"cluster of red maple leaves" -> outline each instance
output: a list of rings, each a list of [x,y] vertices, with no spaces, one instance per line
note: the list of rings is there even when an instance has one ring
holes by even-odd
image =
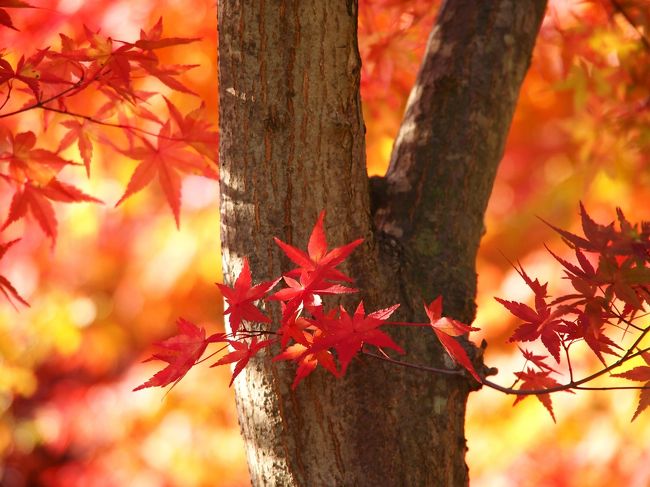
[[[0,119],[7,119],[31,110],[42,111],[44,130],[54,121],[66,129],[55,151],[39,147],[34,131],[15,132],[0,124],[0,185],[6,185],[13,194],[8,213],[0,227],[0,232],[30,214],[54,244],[57,236],[57,221],[52,203],[102,202],[57,177],[64,167],[81,165],[62,156],[63,151],[75,143],[88,176],[90,172],[94,143],[100,143],[138,162],[125,191],[116,206],[157,178],[178,225],[180,216],[182,177],[187,174],[197,174],[217,180],[218,136],[212,125],[203,115],[204,106],[184,115],[165,97],[170,119],[162,120],[147,108],[147,102],[156,94],[138,89],[135,81],[142,78],[155,78],[173,90],[194,95],[177,78],[194,65],[161,65],[155,51],[166,47],[190,43],[198,39],[162,37],[163,24],[161,19],[148,31],[140,31],[140,39],[134,42],[117,41],[85,28],[85,38],[76,40],[60,33],[61,49],[45,48],[28,57],[22,56],[14,66],[0,55]],[[9,299],[28,305],[7,278],[0,276],[0,291]],[[90,117],[84,109],[87,93],[93,89],[94,97],[103,96],[106,100]],[[123,146],[119,145],[106,133],[106,129],[117,129],[127,137]],[[19,240],[13,239],[0,244],[0,259]],[[4,10],[0,9],[0,24],[13,28],[13,23]],[[131,120],[146,121],[153,129],[130,125]],[[29,7],[26,2],[12,2],[0,6]]]
[[[619,231],[612,225],[602,226],[593,221],[581,205],[584,238],[554,227],[574,250],[578,264],[573,264],[553,254],[563,266],[575,292],[551,299],[544,284],[530,278],[521,266],[517,270],[534,294],[534,308],[522,303],[495,298],[523,322],[510,337],[511,342],[539,341],[558,365],[564,360],[568,370],[569,382],[560,383],[550,375],[561,373],[545,362],[550,357],[520,349],[526,361],[513,386],[508,388],[497,385],[478,374],[464,348],[456,338],[478,329],[442,315],[442,296],[423,307],[429,323],[408,323],[388,320],[400,304],[366,314],[362,300],[352,315],[342,306],[328,310],[323,305],[322,296],[354,293],[359,291],[349,286],[353,279],[336,269],[363,240],[357,240],[329,251],[323,227],[325,212],[321,213],[314,227],[305,252],[276,238],[276,243],[297,267],[278,279],[253,285],[249,265],[246,259],[233,287],[218,284],[227,304],[231,332],[206,336],[205,330],[185,320],[179,320],[180,334],[159,344],[163,351],[151,357],[166,361],[168,366],[135,390],[176,383],[199,361],[210,343],[224,344],[217,353],[229,346],[234,350],[217,360],[213,366],[235,363],[231,383],[256,354],[278,343],[279,351],[272,360],[291,360],[297,364],[294,388],[320,365],[336,377],[343,376],[354,358],[372,346],[380,350],[380,355],[372,355],[397,364],[419,367],[389,357],[383,349],[404,352],[381,327],[388,325],[419,326],[430,327],[448,354],[480,383],[517,396],[515,404],[528,395],[536,395],[555,420],[549,393],[591,388],[583,385],[639,356],[648,364],[612,376],[644,382],[639,405],[634,418],[650,404],[650,347],[640,347],[650,327],[638,325],[638,320],[647,316],[644,310],[650,301],[650,221],[633,227],[618,209]],[[570,351],[579,343],[585,343],[604,365],[602,369],[582,379],[574,378]],[[279,327],[263,328],[273,321],[255,303],[263,303],[266,310],[273,301],[281,302],[281,317]],[[605,333],[609,330],[622,330],[621,345],[626,334],[633,337],[633,343],[625,350]],[[603,354],[619,357],[617,361],[608,365]],[[271,293],[282,278],[287,287]],[[596,256],[599,262],[594,266],[586,253]],[[423,370],[434,370],[422,365]]]
[[[347,287],[353,280],[336,268],[364,241],[360,239],[329,251],[323,226],[325,214],[323,210],[315,224],[305,252],[276,238],[276,243],[297,267],[278,279],[253,285],[248,260],[244,260],[242,269],[232,288],[218,283],[227,305],[224,315],[229,315],[230,333],[218,333],[207,337],[204,330],[185,320],[178,320],[180,334],[159,344],[163,351],[151,357],[166,361],[169,365],[135,390],[155,386],[164,386],[179,381],[200,358],[210,343],[224,343],[235,349],[218,360],[213,366],[235,363],[231,383],[256,354],[274,344],[280,344],[280,350],[272,360],[291,360],[297,364],[296,376],[292,386],[294,388],[320,365],[336,377],[344,376],[352,360],[368,346],[391,349],[399,353],[404,351],[379,327],[387,325],[415,325],[430,326],[448,353],[480,382],[480,379],[463,347],[453,338],[475,329],[450,318],[442,317],[442,297],[438,298],[424,308],[430,322],[421,324],[387,321],[400,304],[366,314],[362,300],[351,315],[342,305],[328,310],[323,304],[322,296],[356,293],[358,289]],[[281,302],[280,328],[264,330],[258,326],[272,321],[255,303],[262,302],[267,306],[273,301]],[[270,294],[282,278],[287,287]]]
[[[627,220],[621,210],[617,209],[619,231],[614,224],[600,225],[591,219],[584,207],[580,204],[580,209],[584,238],[550,225],[575,252],[577,263],[572,263],[547,250],[563,266],[566,278],[570,281],[573,291],[552,300],[548,294],[547,285],[531,279],[520,266],[518,272],[534,294],[534,308],[522,303],[495,298],[523,322],[510,337],[510,342],[524,342],[539,341],[558,365],[564,360],[569,378],[568,383],[560,384],[550,374],[560,374],[545,362],[547,355],[537,355],[527,350],[522,350],[524,357],[532,366],[515,374],[522,390],[547,390],[547,394],[537,394],[539,399],[553,416],[552,404],[548,391],[589,389],[582,385],[621,366],[625,362],[639,356],[650,366],[650,347],[642,348],[642,342],[650,330],[650,326],[638,323],[647,316],[647,308],[650,303],[650,222],[633,225]],[[604,366],[601,370],[581,379],[574,378],[570,351],[579,343],[586,345]],[[650,404],[650,367],[642,366],[613,376],[644,382],[638,408],[633,419]],[[619,357],[614,363],[608,365],[604,355]],[[621,347],[627,335],[633,341],[627,348]],[[620,333],[619,344],[612,337],[614,333]],[[519,396],[516,402],[525,397]]]

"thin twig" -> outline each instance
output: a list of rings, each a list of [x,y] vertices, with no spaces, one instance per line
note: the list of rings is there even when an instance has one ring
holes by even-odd
[[[173,137],[164,136],[133,126],[109,122],[98,120],[90,116],[69,111],[46,106],[39,106],[38,108],[48,111],[83,119],[92,123],[103,126],[122,129],[140,133],[173,141],[183,141],[184,139]]]
[[[494,389],[498,390],[507,394],[520,395],[530,395],[545,394],[562,391],[567,391],[571,389],[579,389],[582,385],[599,377],[619,367],[624,363],[650,350],[650,347],[631,353],[646,333],[644,332],[633,346],[616,362],[582,379],[575,381],[573,380],[568,383],[545,389],[515,390],[501,386],[486,379],[483,379],[482,384]],[[603,390],[617,390],[620,386],[611,386],[609,387],[604,387]],[[641,389],[647,388],[644,386],[627,386],[624,388]]]
[[[425,366],[408,362],[401,361],[387,356],[385,357],[368,351],[362,350],[363,354],[377,359],[405,367],[423,371],[428,372],[450,375],[457,375],[464,376],[465,374],[463,370],[459,369],[444,369]]]
[[[0,114],[0,118],[7,118],[34,109],[39,109],[83,119],[97,125],[126,130],[156,137],[172,141],[184,141],[182,138],[164,136],[146,130],[141,128],[128,125],[107,122],[96,119],[90,116],[48,106],[47,105],[52,102],[67,95],[71,92],[77,89],[84,89],[89,86],[91,82],[98,81],[104,74],[108,74],[103,71],[99,71],[90,81],[85,82],[83,76],[72,86],[44,100],[37,100],[34,103],[8,113]],[[0,111],[8,101],[11,90],[11,84],[7,96],[0,109]]]
[[[8,89],[7,94],[5,99],[1,106],[0,105],[0,110],[2,110],[9,100],[13,87],[13,82],[12,84],[10,80],[8,83],[7,81]]]
[[[40,108],[44,105],[66,95],[70,92],[81,87],[84,82],[83,76],[79,81],[72,86],[56,94],[45,100],[38,100],[32,104],[13,111],[11,112],[0,114],[0,119],[5,118],[25,112],[36,108]],[[99,72],[98,75],[90,82],[99,80]]]
[[[545,389],[532,389],[524,390],[505,387],[495,383],[485,378],[481,379],[481,384],[506,394],[522,396],[546,394],[574,389],[579,390],[610,390],[629,389],[638,390],[650,388],[650,386],[617,386],[591,387],[582,385],[603,375],[619,367],[624,363],[650,350],[650,347],[638,350],[637,352],[631,353],[638,344],[646,333],[647,329],[637,340],[633,346],[616,362],[580,380],[571,380],[567,383]],[[448,375],[459,375],[464,376],[465,372],[461,369],[443,369],[406,362],[389,357],[362,350],[363,354],[374,358],[405,367],[432,373],[438,373]]]

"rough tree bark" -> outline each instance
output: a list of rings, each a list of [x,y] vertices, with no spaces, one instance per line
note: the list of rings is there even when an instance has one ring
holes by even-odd
[[[272,242],[273,236],[304,247],[319,210],[327,208],[326,229],[330,243],[338,246],[362,235],[367,242],[355,253],[346,270],[356,278],[368,310],[401,301],[401,320],[422,319],[421,302],[443,294],[446,314],[469,323],[475,315],[475,256],[483,229],[483,216],[520,88],[545,8],[545,0],[446,1],[441,8],[398,135],[387,177],[368,179],[365,167],[364,128],[359,90],[360,62],[357,45],[357,0],[219,0],[220,146],[221,170],[221,233],[225,281],[231,282],[241,267],[241,258],[248,255],[255,280],[270,279],[291,267]],[[467,377],[430,375],[368,359],[354,363],[342,381],[317,372],[292,392],[293,366],[260,358],[235,382],[238,411],[253,485],[317,486],[352,485],[468,485],[464,428],[465,403],[473,383]],[[409,352],[405,360],[441,367],[454,367],[425,330],[399,330],[394,337]]]

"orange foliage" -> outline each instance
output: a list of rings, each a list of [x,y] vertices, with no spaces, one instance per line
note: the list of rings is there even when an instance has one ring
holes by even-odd
[[[247,485],[247,473],[226,370],[196,369],[163,400],[159,391],[129,392],[156,368],[137,363],[148,355],[149,344],[172,334],[179,313],[213,333],[221,328],[222,303],[213,282],[220,281],[217,184],[209,179],[186,176],[179,197],[178,186],[139,192],[114,209],[139,162],[102,147],[102,136],[128,143],[128,139],[84,121],[67,122],[33,111],[0,120],[12,134],[34,132],[38,148],[59,153],[62,159],[92,168],[90,180],[75,164],[60,168],[60,180],[107,204],[53,205],[58,226],[56,247],[51,248],[38,224],[17,220],[0,233],[2,243],[22,239],[5,251],[0,272],[32,306],[17,313],[4,299],[0,304],[0,484],[8,486],[180,486]],[[504,370],[519,370],[504,344],[515,323],[492,297],[498,295],[524,301],[532,296],[500,253],[522,261],[531,275],[544,276],[557,291],[564,289],[559,270],[541,248],[541,241],[559,253],[558,237],[534,215],[578,233],[577,200],[583,200],[596,221],[612,221],[614,206],[621,206],[631,222],[646,218],[650,199],[649,147],[650,143],[650,47],[650,16],[640,0],[553,0],[544,23],[522,93],[486,220],[487,231],[479,257],[479,312],[476,323],[490,343],[486,363]],[[541,405],[529,400],[512,410],[512,400],[490,390],[471,395],[468,420],[469,462],[474,486],[567,486],[646,485],[650,480],[647,415],[628,425],[637,403],[635,393],[582,393],[574,397],[554,396],[558,425],[553,428]],[[78,42],[86,35],[83,24],[116,40],[134,42],[163,15],[166,38],[199,37],[199,42],[156,50],[160,64],[198,66],[179,75],[179,80],[200,97],[175,92],[163,83],[142,79],[139,90],[164,94],[179,112],[170,114],[178,130],[193,131],[191,115],[203,99],[206,119],[216,121],[218,108],[216,81],[216,12],[212,3],[195,0],[131,2],[125,1],[33,0],[39,9],[13,9],[1,1],[0,25],[9,17],[18,31],[0,26],[1,57],[14,67],[44,46],[60,46],[59,32]],[[436,12],[436,3],[399,0],[362,0],[359,44],[364,62],[362,79],[369,173],[380,174],[386,169],[394,135]],[[162,96],[151,96],[141,105],[161,119],[169,119],[170,107]],[[73,107],[102,118],[103,99],[85,94]],[[19,105],[33,94],[33,81],[17,78],[12,100]],[[181,231],[176,230],[164,198],[183,201]],[[5,222],[13,193],[0,181],[0,211]],[[187,149],[207,156],[204,137]],[[142,129],[161,128],[144,118]],[[20,75],[29,79],[30,71],[23,65]]]

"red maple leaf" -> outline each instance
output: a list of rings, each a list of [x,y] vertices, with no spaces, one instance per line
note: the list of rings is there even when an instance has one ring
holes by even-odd
[[[596,311],[590,311],[591,306],[587,306],[585,311],[580,313],[576,321],[568,323],[566,327],[567,332],[566,335],[567,339],[576,340],[583,339],[585,342],[595,354],[603,365],[607,365],[602,354],[608,354],[616,356],[620,355],[613,348],[622,350],[620,346],[604,334],[604,324],[603,317]]]
[[[281,301],[285,302],[285,307],[283,313],[283,320],[300,309],[302,305],[309,306],[320,305],[320,295],[330,295],[356,293],[359,290],[337,284],[333,284],[325,280],[324,276],[327,271],[326,267],[319,267],[316,271],[312,272],[302,271],[299,281],[285,275],[283,278],[288,287],[280,290],[273,294],[269,299]]]
[[[540,338],[546,348],[556,360],[559,364],[560,360],[560,348],[561,340],[559,334],[565,327],[561,318],[567,312],[568,308],[559,306],[553,312],[543,299],[536,299],[536,311],[522,303],[495,298],[500,303],[514,315],[524,321],[515,331],[509,339],[510,342],[519,341],[532,341]]]
[[[90,65],[87,71],[88,80],[99,79],[102,87],[108,88],[116,93],[119,97],[132,103],[137,103],[138,99],[135,95],[131,81],[133,68],[148,62],[158,63],[154,53],[137,49],[131,44],[124,43],[115,49],[112,38],[103,36],[98,32],[93,32],[84,25],[85,35],[90,46],[65,53],[69,58],[78,61],[89,61]]]
[[[55,153],[44,149],[35,149],[36,137],[32,131],[19,133],[14,136],[10,131],[3,130],[0,139],[0,161],[6,161],[9,165],[9,173],[13,180],[20,182],[31,180],[36,182],[40,185],[46,185],[65,165],[77,165],[73,162],[62,158]]]
[[[632,225],[625,217],[621,209],[616,209],[620,227],[620,232],[616,233],[611,244],[611,251],[618,255],[630,256],[636,262],[638,267],[645,267],[650,259],[650,221],[641,222],[640,229],[638,224]]]
[[[604,289],[604,294],[607,299],[617,298],[624,302],[627,310],[643,310],[643,302],[649,294],[650,288],[650,270],[645,263],[641,266],[637,265],[635,259],[610,253],[599,254],[598,267],[592,283]]]
[[[169,363],[166,367],[158,372],[143,384],[132,390],[136,391],[145,388],[158,386],[163,387],[171,383],[176,385],[197,362],[203,354],[209,343],[226,341],[223,333],[214,334],[206,338],[206,333],[204,329],[180,317],[177,323],[180,333],[157,344],[162,349],[144,361],[157,359]]]
[[[592,220],[580,202],[580,212],[582,223],[583,231],[586,238],[583,238],[564,230],[554,226],[543,220],[544,222],[563,237],[568,242],[571,247],[578,248],[588,251],[601,253],[605,251],[609,242],[613,239],[615,235],[614,224],[612,223],[606,226],[601,225]]]
[[[157,176],[168,203],[173,213],[177,226],[180,226],[181,182],[181,175],[194,173],[217,179],[218,175],[213,167],[207,164],[203,158],[187,150],[186,145],[182,140],[172,138],[169,122],[160,129],[156,147],[149,140],[142,138],[143,146],[131,148],[120,152],[134,159],[142,161],[136,168],[128,184],[125,192],[115,206],[119,205],[128,197],[144,188],[148,184]]]
[[[137,61],[138,66],[144,70],[147,74],[156,77],[164,84],[177,91],[195,95],[197,94],[189,89],[178,80],[175,77],[198,65],[171,65],[161,66],[157,57],[153,50],[159,49],[171,46],[190,43],[200,40],[197,38],[163,38],[162,33],[163,29],[162,24],[162,19],[161,17],[151,30],[147,32],[141,30],[140,35],[140,39],[133,44],[126,43],[124,47],[133,48],[137,48],[142,55]]]
[[[189,113],[183,117],[179,110],[165,97],[164,97],[173,120],[178,126],[180,133],[178,137],[193,148],[199,153],[216,163],[218,160],[218,149],[219,135],[214,128],[213,124],[208,121],[204,114],[206,110],[204,104]]]
[[[596,279],[596,272],[590,262],[581,250],[577,246],[575,249],[576,256],[580,266],[573,264],[558,256],[547,247],[548,252],[565,268],[565,273],[567,277],[571,282],[574,288],[581,294],[588,298],[593,297],[599,283]]]
[[[45,60],[39,65],[41,76],[44,74],[49,78],[48,83],[41,86],[41,100],[46,104],[53,102],[57,104],[60,109],[67,111],[66,104],[66,99],[71,96],[88,87],[88,84],[95,81],[86,74],[86,66],[75,59],[71,59],[70,53],[74,52],[76,45],[75,41],[69,37],[59,33],[61,43],[61,47],[60,51],[48,50],[45,53]],[[45,111],[44,116],[47,114],[53,115],[53,113]],[[63,91],[61,85],[65,85]],[[96,119],[96,113],[92,117]],[[64,91],[65,96],[62,96]]]
[[[557,381],[549,376],[550,371],[535,371],[529,367],[525,372],[516,372],[515,374],[519,380],[523,381],[518,390],[539,390],[548,389],[559,385]],[[554,422],[556,421],[553,410],[550,394],[546,393],[540,393],[535,395],[549,412]],[[518,395],[513,404],[514,406],[528,396],[522,395]]]
[[[335,248],[328,252],[326,239],[323,227],[325,215],[325,209],[320,214],[310,236],[308,244],[308,253],[286,243],[277,238],[274,238],[275,242],[285,253],[289,259],[300,267],[286,274],[292,276],[299,276],[303,271],[312,272],[319,268],[324,268],[323,278],[348,282],[352,282],[354,280],[334,268],[347,258],[355,248],[363,242],[363,239],[358,239],[346,245]]]
[[[58,148],[58,151],[65,149],[75,141],[77,141],[77,146],[81,157],[85,165],[87,176],[90,176],[90,166],[93,150],[93,146],[89,134],[89,128],[90,124],[85,121],[81,122],[76,120],[68,120],[61,122],[61,125],[68,128],[68,132],[62,138]]]
[[[336,377],[340,377],[341,373],[337,370],[333,355],[327,350],[323,350],[313,353],[309,353],[309,348],[322,334],[322,330],[316,330],[314,334],[302,332],[303,337],[299,337],[299,342],[288,347],[281,353],[274,358],[273,361],[286,360],[292,360],[298,364],[295,378],[291,389],[295,389],[302,380],[314,371],[319,364],[329,371]]]
[[[47,198],[54,201],[69,203],[76,202],[84,202],[103,203],[102,201],[87,194],[77,188],[76,187],[58,180],[57,178],[53,178],[47,185],[38,188],[41,194]]]
[[[248,363],[252,357],[256,355],[259,351],[273,343],[275,340],[263,340],[259,342],[257,341],[257,337],[253,337],[249,343],[233,340],[226,340],[235,349],[210,366],[213,367],[230,363],[236,362],[230,384],[231,386],[235,379]]]
[[[229,322],[233,334],[237,333],[243,320],[265,323],[272,321],[258,309],[253,303],[263,298],[266,293],[276,285],[279,279],[272,281],[265,282],[252,286],[252,279],[248,261],[245,257],[243,267],[232,288],[223,284],[217,284],[228,306],[224,312],[224,315],[230,314],[230,318]]]
[[[536,306],[542,306],[543,304],[538,304],[539,300],[542,300],[547,297],[547,283],[541,284],[538,279],[531,279],[526,273],[520,262],[519,267],[513,266],[518,273],[533,292],[535,296],[536,302]]]
[[[580,209],[584,238],[578,236],[550,225],[556,231],[565,239],[570,246],[575,248],[583,271],[588,274],[593,274],[593,268],[578,250],[581,249],[599,254],[601,261],[605,261],[608,266],[615,259],[619,265],[628,259],[639,267],[645,267],[650,255],[650,225],[646,222],[642,222],[640,230],[638,225],[632,225],[625,217],[621,209],[617,208],[620,231],[615,230],[613,222],[607,225],[602,225],[592,220],[581,202]],[[602,278],[600,264],[597,277]]]
[[[341,375],[344,375],[352,359],[361,349],[364,344],[373,345],[379,348],[384,347],[391,348],[399,353],[404,353],[403,349],[396,344],[388,335],[378,329],[400,305],[398,304],[366,315],[362,300],[351,317],[342,305],[339,309],[338,316],[332,314],[317,316],[313,323],[324,333],[308,349],[308,353],[315,354],[330,348],[335,348],[341,367]]]
[[[10,91],[12,87],[13,80],[17,80],[27,85],[37,101],[41,101],[42,97],[41,92],[41,83],[66,83],[66,80],[62,79],[39,66],[48,53],[48,49],[37,50],[37,52],[28,58],[21,56],[14,70],[6,60],[0,60],[0,84],[8,83]]]
[[[544,360],[548,357],[544,355],[537,355],[532,352],[522,348],[518,347],[521,352],[526,360],[531,362],[541,370],[545,370],[551,372],[557,372],[556,370],[546,364]]]
[[[14,222],[26,216],[29,210],[45,234],[55,242],[57,235],[57,222],[53,207],[49,200],[40,195],[37,188],[26,182],[23,186],[14,193],[10,206],[9,213],[2,227],[4,229]]]
[[[563,259],[554,253],[546,246],[548,252],[564,267],[567,274],[571,276],[577,276],[589,280],[594,280],[596,273],[590,262],[579,248],[574,249],[579,263],[580,263],[581,268]]]
[[[500,303],[514,315],[524,321],[514,332],[508,341],[532,341],[540,338],[543,344],[559,364],[560,360],[561,332],[565,331],[562,316],[575,309],[571,306],[558,306],[552,311],[551,306],[546,302],[547,292],[547,283],[541,284],[537,279],[533,280],[526,273],[520,262],[518,267],[512,264],[514,268],[533,292],[535,297],[535,310],[522,303],[495,298]]]
[[[16,307],[13,302],[13,300],[16,300],[24,305],[30,307],[26,300],[23,299],[8,279],[1,275],[0,276],[0,291],[12,305],[12,306]],[[11,247],[21,239],[16,239],[11,241],[3,243],[0,243],[0,261],[9,249]]]
[[[440,296],[427,305],[425,303],[424,308],[433,330],[443,347],[455,362],[463,367],[480,383],[481,379],[475,370],[467,353],[460,343],[451,337],[460,336],[480,329],[469,326],[453,319],[445,317],[441,317],[442,311],[442,296]]]
[[[6,10],[2,9],[0,9],[0,25],[10,28],[14,30],[19,30],[14,27],[14,26],[10,16]]]
[[[9,15],[4,8],[35,8],[27,3],[23,1],[19,0],[1,0],[0,3],[0,21],[0,25],[3,25],[14,30],[18,30],[14,26]]]
[[[192,95],[198,96],[198,94],[188,88],[175,78],[178,76],[193,68],[198,67],[198,65],[170,65],[160,66],[154,56],[154,60],[141,61],[140,66],[145,70],[148,75],[155,77],[163,83],[174,90]]]
[[[69,203],[85,201],[102,203],[101,201],[84,193],[77,188],[52,178],[47,185],[40,187],[26,181],[14,194],[10,206],[9,213],[2,229],[26,215],[29,210],[39,224],[45,234],[51,238],[53,243],[57,240],[57,222],[54,210],[50,200]]]
[[[135,42],[135,46],[144,50],[151,50],[158,49],[175,45],[178,45],[190,43],[200,40],[199,38],[162,38],[163,26],[162,21],[162,17],[160,17],[156,24],[148,31],[140,30],[140,39]]]
[[[617,374],[613,374],[614,377],[621,377],[632,381],[645,382],[644,386],[645,388],[640,391],[639,403],[635,412],[632,418],[632,421],[650,405],[650,352],[643,352],[641,355],[647,365],[637,367],[625,372]]]
[[[290,315],[286,311],[286,307],[285,303],[281,303],[283,320],[282,320],[281,325],[276,332],[281,338],[281,347],[285,348],[291,339],[299,343],[306,344],[304,336],[305,334],[304,330],[314,327],[311,321],[301,316],[296,312]]]

